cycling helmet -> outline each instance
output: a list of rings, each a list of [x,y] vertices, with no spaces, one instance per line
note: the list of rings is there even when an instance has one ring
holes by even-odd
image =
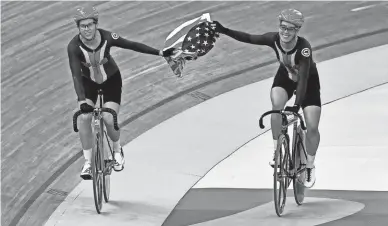
[[[299,28],[302,27],[302,26],[304,22],[304,18],[303,14],[299,11],[294,9],[286,9],[282,11],[281,12],[278,17],[280,22],[284,21],[292,24]]]
[[[88,6],[84,7],[78,7],[74,16],[74,20],[78,27],[80,21],[86,19],[92,19],[98,22],[99,15],[97,10],[95,7],[91,6]]]

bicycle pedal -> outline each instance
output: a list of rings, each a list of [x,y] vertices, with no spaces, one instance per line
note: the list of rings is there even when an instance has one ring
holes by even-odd
[[[105,175],[111,175],[112,171],[112,168],[108,168],[110,169],[107,169]]]
[[[104,160],[106,168],[107,167],[111,164],[115,162],[113,161],[115,160],[108,159]]]
[[[105,163],[106,175],[111,175],[112,169],[115,161],[110,159],[108,159],[104,160]]]

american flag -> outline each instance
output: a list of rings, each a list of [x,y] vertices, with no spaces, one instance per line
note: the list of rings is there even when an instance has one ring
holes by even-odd
[[[184,40],[182,44],[182,48],[183,52],[196,52],[198,57],[203,56],[209,52],[213,47],[215,45],[216,39],[216,34],[214,30],[214,27],[210,27],[210,23],[208,22],[201,22],[201,23],[195,26],[189,31]]]
[[[165,45],[165,49],[173,47],[180,51],[173,56],[165,58],[169,64],[174,73],[180,77],[182,76],[182,72],[186,61],[194,60],[205,55],[215,46],[216,38],[220,35],[214,31],[214,27],[210,26],[211,21],[209,12],[199,17],[186,22],[181,25],[172,31],[166,39]]]

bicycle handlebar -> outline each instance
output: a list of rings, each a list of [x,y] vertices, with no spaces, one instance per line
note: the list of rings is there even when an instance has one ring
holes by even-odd
[[[280,110],[272,110],[267,112],[266,112],[261,116],[259,122],[261,130],[262,129],[266,128],[265,127],[263,123],[263,118],[268,115],[273,113],[280,114],[285,117],[287,115],[293,115],[298,117],[301,123],[301,128],[304,130],[306,130],[306,128],[303,120],[301,115],[298,113],[288,111]]]
[[[116,112],[112,109],[108,108],[100,108],[101,112],[106,112],[112,114],[114,121],[114,127],[117,132],[119,129],[118,123],[117,120],[117,116]],[[75,132],[77,132],[79,131],[77,127],[77,120],[78,116],[82,114],[87,114],[92,113],[94,112],[90,112],[84,113],[80,110],[78,110],[73,116],[73,128]]]

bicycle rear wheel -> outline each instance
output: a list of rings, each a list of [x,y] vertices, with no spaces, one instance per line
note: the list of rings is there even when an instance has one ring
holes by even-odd
[[[280,135],[278,141],[278,146],[275,153],[274,178],[274,197],[275,209],[277,216],[281,217],[286,203],[287,189],[290,183],[289,179],[287,176],[287,172],[289,160],[288,153],[288,141],[284,135]]]
[[[302,160],[304,154],[300,154],[303,152],[303,148],[302,139],[300,134],[298,131],[297,135],[295,145],[296,143],[293,154],[293,164],[295,171],[295,173],[293,179],[293,186],[294,196],[295,200],[298,205],[302,205],[304,200],[305,194],[304,195],[305,189],[304,185],[305,175],[305,170],[304,172],[305,167]]]
[[[94,200],[97,213],[99,214],[101,213],[102,205],[102,197],[103,183],[102,181],[103,159],[101,155],[101,139],[99,134],[96,134],[96,144],[94,149],[92,153],[92,163],[93,183],[93,188]]]
[[[106,165],[110,165],[109,157],[109,153],[108,153],[104,161],[105,167],[104,166],[103,181],[103,187],[104,187],[103,191],[104,199],[106,203],[109,201],[110,193],[110,175],[112,171],[112,168]],[[104,145],[104,151],[105,150],[109,148],[110,152],[111,153],[112,153],[110,145],[108,139],[108,137],[105,130],[102,131],[103,136],[102,140],[104,140],[105,141],[107,145]],[[104,138],[105,136],[105,140]]]
[[[110,192],[110,175],[104,175],[103,179],[104,191],[104,199],[106,203],[109,202]]]

